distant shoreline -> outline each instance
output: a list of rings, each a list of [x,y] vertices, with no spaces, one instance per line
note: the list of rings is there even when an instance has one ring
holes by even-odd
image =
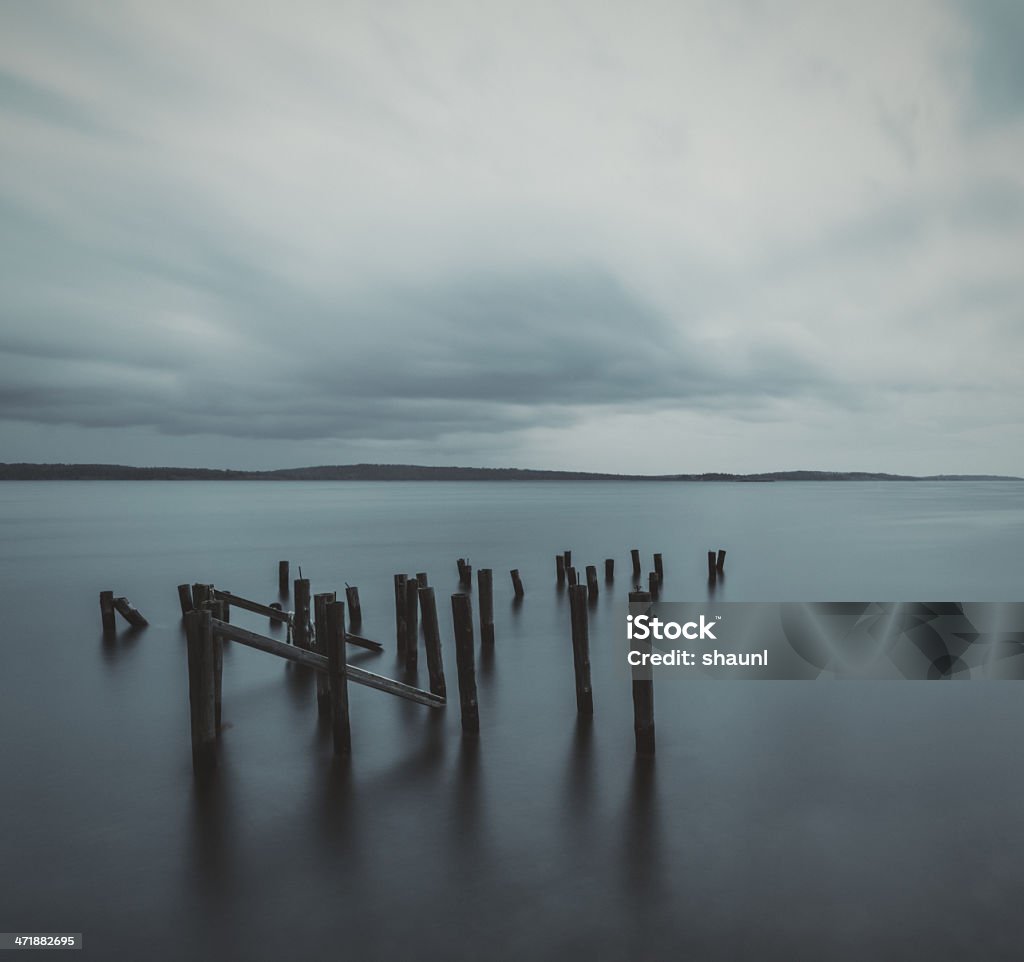
[[[221,470],[204,468],[136,467],[123,465],[15,463],[0,465],[0,481],[59,481],[120,480],[143,481],[403,481],[607,481],[696,482],[859,481],[1020,481],[1024,479],[1014,476],[960,474],[917,476],[863,472],[792,471],[745,474],[716,473],[653,475],[633,475],[585,472],[537,470],[511,468],[434,467],[430,466],[365,464],[307,467],[262,471]]]

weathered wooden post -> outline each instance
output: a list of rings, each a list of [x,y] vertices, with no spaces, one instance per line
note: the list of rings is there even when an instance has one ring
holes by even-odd
[[[326,625],[326,656],[328,660],[328,692],[330,725],[332,730],[333,750],[335,755],[349,755],[351,751],[351,739],[347,684],[345,633],[344,622],[344,603],[334,601],[327,603],[325,611]]]
[[[149,624],[147,620],[130,602],[127,598],[120,596],[114,598],[113,602],[115,610],[122,615],[131,626],[137,628],[145,627]]]
[[[440,636],[434,589],[428,586],[418,588],[419,602],[424,635],[427,666],[431,693],[446,698],[446,684],[443,669]]]
[[[194,608],[190,584],[182,584],[177,586],[177,589],[182,617]]]
[[[196,583],[192,585],[192,592],[193,606],[196,611],[202,609],[207,602],[213,600],[213,586],[208,584]]]
[[[214,713],[215,731],[220,732],[222,725],[223,658],[223,638],[217,633],[213,631],[212,636],[214,667]],[[204,607],[211,612],[211,616],[225,623],[229,623],[227,617],[230,605],[226,601],[214,599],[206,602]]]
[[[657,579],[659,584],[663,583],[664,578],[663,563],[663,558],[661,553],[655,553],[653,557],[654,559],[654,570],[657,576]]]
[[[717,561],[715,551],[711,551],[709,550],[707,554],[708,566],[708,577],[709,581],[713,582],[717,580]]]
[[[406,645],[406,628],[405,624],[406,598],[406,574],[394,574],[394,581],[396,624],[396,638],[397,652],[400,657],[405,655]]]
[[[589,601],[596,601],[599,594],[597,570],[595,565],[587,565],[586,570],[588,597]]]
[[[361,607],[358,590],[357,586],[350,586],[346,584],[345,590],[349,616],[349,623],[352,628],[357,628],[361,626]]]
[[[406,641],[405,646],[405,665],[407,669],[415,669],[418,662],[418,581],[414,578],[408,576],[406,580],[405,615]]]
[[[192,755],[194,774],[200,776],[214,769],[217,763],[216,741],[214,652],[211,613],[207,610],[193,610],[185,616],[187,647]]]
[[[464,558],[458,558],[457,561],[458,575],[460,584],[464,582],[464,568],[466,563]]]
[[[652,677],[641,679],[636,678],[634,669],[632,689],[634,713],[635,749],[638,755],[647,756],[655,754],[655,735],[653,681]],[[629,603],[648,603],[652,600],[649,592],[635,591],[629,594]],[[650,674],[649,667],[646,672]]]
[[[322,592],[314,595],[313,602],[315,632],[313,650],[327,658],[327,645],[329,631],[327,620],[327,608],[329,604],[336,603],[336,592]],[[319,717],[327,717],[330,713],[330,678],[322,672],[317,672],[317,711]]]
[[[648,576],[649,592],[653,600],[659,598],[660,583],[656,571],[651,571]]]
[[[492,569],[484,568],[478,570],[478,584],[480,631],[481,640],[482,644],[493,644],[495,640],[493,618],[493,592]]]
[[[724,573],[724,565],[726,554],[726,549],[718,549],[716,563],[716,569],[717,573]]]
[[[569,588],[578,584],[578,578],[576,568],[573,566],[567,566],[567,577]]]
[[[571,567],[572,563],[572,550],[565,550],[563,553],[563,561],[566,572]]]
[[[304,650],[310,650],[310,579],[300,578],[294,580],[294,645]]]
[[[279,562],[279,593],[281,597],[287,597],[289,588],[289,563],[286,559]]]
[[[473,581],[472,574],[472,565],[467,562],[463,565],[461,584],[465,587],[471,590]]]
[[[420,572],[416,574],[416,581],[418,587],[425,587],[429,586],[428,575],[426,572]]]
[[[612,583],[614,580],[614,559],[610,558],[605,560],[604,564],[605,572],[605,579],[606,583]]]
[[[475,674],[475,661],[471,597],[466,594],[458,593],[451,596],[456,650],[456,660],[460,701],[462,729],[464,734],[474,734],[479,732],[479,718]]]
[[[111,635],[116,633],[116,617],[112,591],[101,591],[99,597],[99,602],[101,613],[102,630],[105,635]]]
[[[631,556],[634,581],[640,578],[641,574],[641,566],[639,549],[631,549]]]
[[[587,606],[588,589],[582,585],[573,585],[569,590],[573,655],[577,706],[578,714],[593,715],[593,699],[590,672],[589,641]]]
[[[524,589],[518,569],[511,569],[510,574],[513,586],[514,595],[517,600],[521,600],[524,596]]]
[[[556,556],[556,580],[558,587],[564,587],[566,575],[564,556],[560,554]]]

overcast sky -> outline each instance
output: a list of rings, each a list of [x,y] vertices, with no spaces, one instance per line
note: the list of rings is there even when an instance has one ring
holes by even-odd
[[[658,472],[817,469],[1024,473],[1024,2],[963,2],[590,2],[74,3],[9,0],[0,7],[0,461],[85,461],[206,466],[273,467],[363,461]]]

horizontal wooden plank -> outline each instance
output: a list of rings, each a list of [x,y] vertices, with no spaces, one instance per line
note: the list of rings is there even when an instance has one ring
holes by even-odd
[[[272,620],[284,623],[288,622],[290,618],[290,612],[279,610],[242,597],[227,591],[215,589],[214,594],[215,599],[227,601],[232,606],[265,616]]]
[[[214,619],[212,623],[214,632],[220,636],[323,672],[329,671],[327,658],[319,654],[292,646],[233,625]],[[447,703],[445,698],[379,675],[351,665],[346,665],[346,674],[350,681],[432,707],[442,707]]]

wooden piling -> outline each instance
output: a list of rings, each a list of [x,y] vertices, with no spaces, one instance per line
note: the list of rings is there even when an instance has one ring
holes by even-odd
[[[434,589],[428,586],[418,588],[420,610],[424,635],[427,666],[431,693],[446,698],[446,685],[443,668],[440,636]]]
[[[726,554],[726,549],[718,549],[716,561],[716,571],[719,573],[724,573],[724,565]]]
[[[631,549],[631,556],[634,579],[638,579],[641,574],[641,565],[639,549]]]
[[[189,584],[182,584],[177,586],[177,589],[182,617],[194,608],[191,587]]]
[[[472,573],[472,565],[467,562],[464,565],[462,570],[463,576],[461,584],[465,587],[471,590],[473,582]]]
[[[207,610],[193,610],[185,616],[187,644],[191,736],[193,769],[196,776],[202,776],[217,766],[215,700],[214,653],[211,613]]]
[[[593,715],[593,699],[590,672],[589,638],[587,606],[588,588],[582,585],[576,585],[569,588],[572,642],[577,706],[578,715]]]
[[[663,561],[662,553],[655,553],[653,557],[654,561],[654,570],[657,576],[657,579],[659,584],[663,583],[664,578]]]
[[[717,578],[717,565],[716,552],[710,550],[707,552],[708,568],[708,575],[709,581],[715,581]]]
[[[193,606],[195,610],[201,610],[208,601],[213,600],[213,593],[214,589],[212,585],[200,583],[194,583],[192,586],[192,592]]]
[[[479,718],[475,674],[475,659],[471,597],[466,594],[458,593],[451,596],[456,650],[456,661],[460,702],[462,730],[464,734],[474,734],[479,732]]]
[[[648,578],[649,592],[652,598],[653,599],[657,599],[659,595],[660,582],[656,571],[649,572]]]
[[[566,577],[564,555],[560,554],[556,556],[556,577],[557,585],[560,587],[564,586]]]
[[[418,661],[418,581],[412,577],[407,577],[405,585],[406,592],[405,601],[405,627],[406,631],[405,656],[405,665],[407,669],[415,669]]]
[[[349,623],[352,628],[357,628],[361,626],[361,607],[358,590],[358,587],[346,585],[345,592],[349,618]]]
[[[396,638],[397,652],[400,657],[405,655],[406,643],[405,613],[406,607],[406,574],[394,574],[394,581],[396,626]],[[460,559],[460,573],[462,559]]]
[[[279,592],[282,597],[287,597],[289,589],[289,563],[286,559],[279,561]]]
[[[429,587],[428,574],[425,572],[420,572],[416,574],[416,581],[418,587]]]
[[[563,553],[563,562],[567,573],[568,569],[572,566],[572,550],[565,550]]]
[[[345,629],[345,604],[335,601],[327,603],[325,608],[326,644],[326,656],[328,660],[328,711],[332,734],[334,755],[342,756],[351,754],[351,736],[348,700]]]
[[[99,602],[101,613],[102,630],[105,635],[111,635],[116,633],[116,617],[114,605],[114,597],[112,591],[101,591],[99,597]]]
[[[517,600],[521,600],[524,596],[524,589],[518,569],[511,569],[510,574],[513,586],[514,595]]]
[[[614,580],[614,559],[610,558],[605,560],[604,564],[605,572],[605,579],[606,583],[612,583]]]
[[[636,678],[635,668],[633,672],[632,689],[634,716],[635,748],[637,754],[643,756],[651,756],[655,754],[655,735],[653,681],[652,677],[644,678]],[[629,603],[648,603],[652,600],[651,593],[637,590],[629,593]],[[649,667],[646,673],[650,674]]]
[[[578,577],[576,569],[574,566],[567,566],[567,579],[569,587],[577,586],[578,582]]]
[[[220,732],[222,725],[223,660],[223,639],[217,632],[212,635],[214,666],[214,720],[216,732]],[[212,617],[226,623],[229,606],[226,601],[212,599],[205,604],[205,609],[209,611]]]
[[[310,639],[310,579],[300,578],[294,580],[294,628],[293,641],[295,646],[308,652],[311,648]]]
[[[495,639],[494,635],[493,612],[493,590],[492,569],[482,568],[477,571],[479,605],[480,635],[482,644],[493,644]]]
[[[149,622],[145,618],[125,597],[114,597],[113,602],[115,610],[122,615],[129,624],[133,627],[139,628],[148,626]]]
[[[588,600],[592,601],[596,601],[599,594],[597,570],[596,566],[589,564],[586,568],[586,573],[588,596]]]
[[[315,594],[313,600],[314,622],[315,633],[312,649],[323,656],[328,657],[327,645],[329,630],[327,622],[327,606],[332,603],[336,603],[336,592],[322,592]],[[330,682],[329,673],[317,673],[317,711],[319,717],[327,717],[330,713]]]

